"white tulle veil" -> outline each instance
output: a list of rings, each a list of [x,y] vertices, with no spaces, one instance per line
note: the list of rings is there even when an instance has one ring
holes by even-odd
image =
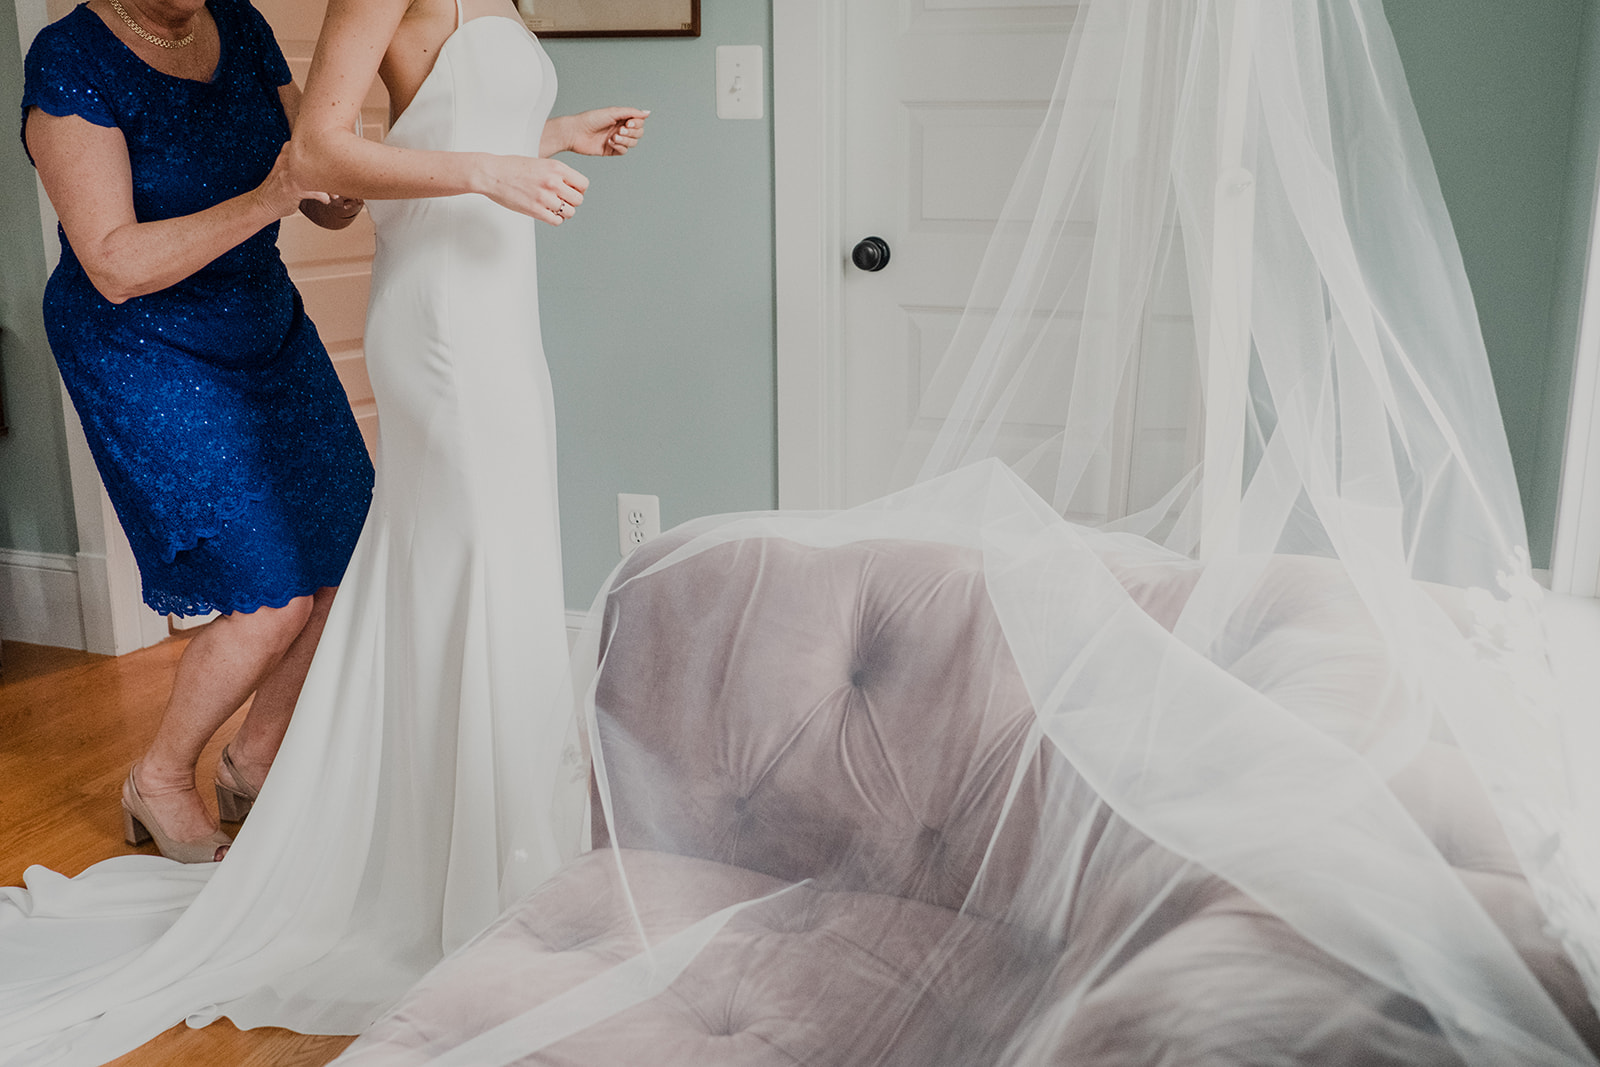
[[[1081,7],[1047,117],[1013,189],[936,385],[908,444],[898,493],[846,513],[725,516],[692,524],[628,561],[598,599],[576,659],[587,698],[568,746],[593,769],[564,782],[562,835],[608,869],[616,960],[452,1026],[428,1014],[461,976],[458,956],[349,1053],[350,1062],[583,1062],[571,1049],[715,970],[777,981],[788,962],[716,947],[756,913],[825,908],[830,893],[936,902],[952,916],[859,1011],[892,1022],[893,1040],[849,1046],[831,980],[790,993],[793,1016],[831,1019],[840,1036],[830,1063],[1344,1063],[1593,1064],[1600,1041],[1599,847],[1574,790],[1563,692],[1550,675],[1516,487],[1468,283],[1379,0],[1092,0]],[[808,619],[826,616],[823,570],[787,590],[785,569],[832,552],[857,576],[927,549],[976,592],[980,617],[927,670],[949,691],[978,663],[1013,665],[1026,705],[1008,763],[941,779],[957,798],[988,789],[996,812],[960,879],[938,867],[939,846],[873,836],[936,791],[908,770],[891,804],[861,784],[859,821],[827,821],[827,849],[813,847],[819,816],[798,766],[782,786],[737,784],[742,832],[757,801],[772,847],[695,836],[695,813],[716,824],[709,782],[738,770],[714,733],[678,743],[624,718],[629,648],[670,624],[680,657],[708,659],[706,708],[724,709],[727,688],[747,687],[750,716],[806,683]],[[731,898],[689,905],[642,858],[660,852],[755,868],[766,880]],[[724,666],[776,629],[790,653],[763,684]],[[643,599],[680,573],[675,615]],[[865,699],[840,718],[840,742],[877,708]],[[943,611],[942,593],[899,605],[892,616]],[[544,921],[560,924],[562,896],[534,897]],[[569,814],[587,793],[593,810],[579,841]],[[967,744],[931,725],[920,746]],[[921,833],[954,832],[924,813],[908,820]],[[808,859],[778,859],[785,838]],[[813,792],[840,788],[819,770]]]

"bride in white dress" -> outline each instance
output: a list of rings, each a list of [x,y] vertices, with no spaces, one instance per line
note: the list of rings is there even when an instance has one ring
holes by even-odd
[[[223,864],[187,866],[147,855],[111,859],[72,879],[35,867],[24,889],[0,890],[0,1063],[104,1063],[185,1018],[197,1025],[226,1014],[241,1027],[275,1025],[310,1033],[357,1033],[444,954],[468,939],[577,849],[582,768],[562,769],[562,753],[536,747],[542,717],[563,714],[567,661],[557,515],[553,402],[539,335],[534,223],[560,224],[581,204],[587,179],[549,156],[558,151],[620,155],[637,142],[646,112],[620,107],[549,120],[556,89],[553,66],[507,0],[332,0],[317,52],[289,161],[305,180],[366,198],[379,230],[365,348],[381,418],[374,502],[283,746],[250,817]],[[374,73],[382,73],[397,118],[384,145],[349,133]]]

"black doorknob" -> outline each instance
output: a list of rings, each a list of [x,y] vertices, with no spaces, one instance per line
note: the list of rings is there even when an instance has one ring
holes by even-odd
[[[875,272],[883,269],[890,260],[890,249],[886,241],[876,236],[868,236],[856,244],[852,252],[851,259],[855,266],[864,271]]]

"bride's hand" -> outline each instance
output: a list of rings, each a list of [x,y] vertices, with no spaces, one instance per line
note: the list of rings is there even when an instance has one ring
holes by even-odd
[[[567,149],[576,153],[594,156],[607,156],[622,155],[637,144],[643,133],[645,121],[650,112],[628,107],[608,107],[580,113],[565,117]]]
[[[573,216],[590,181],[571,167],[557,160],[522,156],[491,156],[489,160],[486,195],[503,206],[555,226]]]
[[[328,193],[307,188],[295,180],[289,165],[287,144],[279,153],[268,176],[254,191],[258,199],[266,209],[272,212],[274,218],[283,218],[300,210],[302,201],[315,201],[326,205],[332,199]]]

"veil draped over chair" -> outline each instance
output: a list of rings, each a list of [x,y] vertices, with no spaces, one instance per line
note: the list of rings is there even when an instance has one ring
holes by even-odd
[[[585,1028],[616,1027],[716,968],[773,983],[802,962],[716,946],[760,911],[808,910],[810,894],[890,895],[947,910],[943,924],[882,919],[869,955],[893,973],[859,1009],[891,1034],[878,1047],[839,1021],[835,1063],[980,1064],[1210,1062],[1592,1064],[1600,1044],[1597,826],[1575,789],[1569,731],[1581,712],[1550,673],[1515,481],[1472,297],[1380,0],[1089,0],[1081,7],[1047,117],[1011,193],[957,333],[907,445],[898,493],[845,513],[736,515],[692,524],[666,550],[626,565],[597,603],[577,659],[591,674],[573,752],[592,760],[594,842],[630,846],[601,852],[629,947],[525,1011],[488,1013],[473,1032],[413,1027],[409,1063],[553,1062]],[[890,658],[909,684],[948,693],[984,663],[1026,697],[1007,705],[996,681],[971,737],[929,723],[917,746],[966,745],[978,756],[941,774],[897,763],[879,791],[854,755],[843,778],[810,781],[812,795],[859,787],[854,828],[785,813],[770,796],[808,797],[800,766],[781,762],[732,802],[741,843],[712,842],[708,859],[751,854],[760,833],[792,842],[808,864],[753,863],[765,879],[720,902],[686,906],[633,849],[690,850],[670,819],[714,812],[710,793],[667,772],[606,683],[644,584],[693,567],[695,589],[725,578],[757,590],[711,651],[717,664],[776,628],[802,668],[820,579],[784,586],[779,559],[794,549],[866,552],[849,568],[872,571],[880,542],[939,546],[981,606],[950,655]],[[790,996],[789,1017],[839,1019],[843,966]],[[839,714],[838,736],[865,729],[885,753],[905,741],[864,696]],[[872,627],[950,604],[944,579],[897,602]],[[756,711],[804,683],[799,666],[749,693]],[[707,707],[723,708],[731,682],[713,669]],[[1007,733],[1008,759],[985,762],[990,729]],[[351,1063],[394,1047],[378,1036],[351,1049]],[[859,689],[878,662],[860,656],[846,678]],[[686,608],[673,624],[692,638],[698,619]]]

